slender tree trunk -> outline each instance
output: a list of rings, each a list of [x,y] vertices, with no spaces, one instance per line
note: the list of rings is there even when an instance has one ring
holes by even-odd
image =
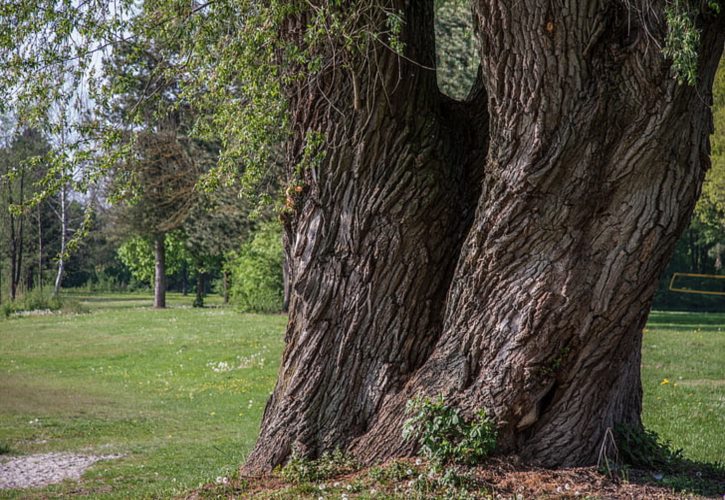
[[[34,289],[35,283],[35,277],[34,270],[32,265],[26,265],[25,272],[25,287],[26,293]]]
[[[183,265],[182,272],[182,294],[185,298],[188,294],[189,280],[189,276],[187,264],[183,262],[182,267]]]
[[[204,307],[205,286],[205,282],[206,274],[202,271],[203,267],[203,263],[198,263],[197,267],[196,286],[195,299],[193,305],[195,307]]]
[[[161,309],[166,308],[166,288],[165,265],[165,235],[162,233],[157,233],[154,238],[155,266],[154,295],[154,308]]]
[[[38,284],[41,294],[43,290],[43,235],[42,230],[41,207],[40,202],[37,206],[37,212],[38,244]]]
[[[15,217],[12,213],[10,217],[11,242],[10,243],[10,300],[15,302],[17,291],[16,270],[18,266],[18,243],[15,224]]]
[[[698,86],[677,86],[653,41],[664,44],[663,2],[648,2],[648,9],[630,12],[624,3],[586,0],[553,5],[542,0],[509,3],[481,0],[474,2],[481,46],[482,82],[488,97],[450,104],[433,89],[435,75],[423,68],[431,64],[432,1],[404,3],[406,56],[420,65],[413,65],[382,52],[361,60],[354,75],[367,75],[365,63],[376,61],[376,81],[345,79],[344,72],[328,77],[321,98],[313,84],[297,90],[291,102],[297,141],[292,145],[291,166],[301,157],[303,131],[323,130],[330,142],[322,167],[309,171],[305,193],[293,201],[287,236],[293,274],[287,344],[276,389],[265,411],[260,438],[247,463],[247,471],[263,471],[283,462],[294,448],[310,457],[341,446],[368,463],[415,451],[400,438],[405,402],[415,394],[443,394],[467,414],[484,407],[500,427],[499,449],[547,466],[592,464],[607,430],[619,424],[640,427],[641,396],[640,367],[641,333],[658,279],[691,215],[708,164],[711,90],[725,35],[721,18],[703,18]],[[489,147],[483,175],[477,170],[487,139]],[[289,31],[303,33],[302,18]],[[479,123],[489,109],[490,125]],[[362,106],[348,105],[361,95]]]
[[[64,276],[67,250],[67,241],[69,229],[68,226],[68,189],[66,184],[61,188],[60,195],[59,219],[61,226],[61,247],[59,255],[56,276],[54,284],[53,296],[58,296],[62,285],[62,281]]]
[[[225,267],[222,272],[223,286],[223,303],[228,305],[229,301],[229,290],[230,278],[230,274],[229,270]]]
[[[11,212],[10,219],[11,243],[11,284],[10,295],[12,302],[16,299],[21,280],[24,243],[24,214],[16,215]],[[25,169],[20,167],[18,205],[22,206],[24,202],[25,176]],[[9,204],[12,205],[14,200],[10,191],[9,200]]]

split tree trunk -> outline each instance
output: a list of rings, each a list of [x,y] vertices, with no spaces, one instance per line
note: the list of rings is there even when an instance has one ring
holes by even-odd
[[[267,470],[283,462],[294,448],[311,458],[340,446],[369,462],[414,451],[400,438],[405,402],[415,394],[443,394],[468,414],[485,407],[500,429],[499,449],[547,466],[592,464],[607,429],[620,423],[640,427],[641,396],[640,365],[641,335],[657,280],[690,216],[709,160],[710,94],[725,31],[717,18],[704,18],[698,86],[677,86],[649,36],[662,43],[665,27],[614,2],[586,1],[566,2],[555,8],[543,1],[506,3],[482,0],[475,2],[484,87],[489,96],[451,105],[434,89],[434,73],[424,70],[432,61],[432,1],[409,2],[405,8],[407,57],[422,64],[411,64],[382,50],[360,61],[359,76],[373,59],[379,72],[373,79],[352,83],[337,74],[320,96],[313,85],[300,89],[293,100],[295,131],[324,131],[330,143],[323,165],[307,173],[308,188],[295,203],[286,238],[292,265],[292,295],[286,348],[277,386],[265,412],[260,438],[246,465],[247,472]],[[302,133],[292,147],[291,166],[301,157]],[[655,13],[662,13],[664,2],[648,2]],[[489,149],[483,175],[481,153],[488,141]],[[302,32],[303,18],[289,32]],[[490,119],[490,134],[485,122],[486,104]],[[362,94],[363,107],[352,104]]]
[[[154,292],[154,308],[161,309],[166,308],[166,288],[165,265],[165,236],[163,233],[159,233],[154,236],[155,269]]]

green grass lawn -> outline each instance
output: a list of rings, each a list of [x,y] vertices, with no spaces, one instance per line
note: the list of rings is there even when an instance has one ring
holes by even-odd
[[[205,310],[188,307],[193,298],[170,295],[168,311],[152,310],[150,295],[118,295],[76,296],[91,310],[90,314],[33,316],[0,320],[0,448],[5,445],[18,455],[59,450],[99,454],[122,454],[124,458],[99,463],[87,472],[81,485],[68,483],[36,491],[38,496],[85,495],[120,498],[169,497],[224,475],[233,474],[253,445],[264,405],[275,382],[286,317],[245,315],[221,307],[215,298]],[[697,461],[725,461],[725,329],[725,315],[653,313],[644,338],[645,424]],[[0,497],[28,497],[28,491],[0,491]]]
[[[644,395],[643,419],[646,427],[660,434],[662,438],[671,441],[673,448],[682,448],[686,457],[698,461],[725,463],[725,314],[708,314],[665,312],[652,312],[644,336],[642,372]]]
[[[122,459],[100,463],[88,472],[83,483],[84,493],[100,497],[109,490],[115,498],[168,497],[215,478],[233,473],[252,447],[266,400],[275,382],[286,317],[245,315],[223,308],[192,309],[181,305],[191,303],[192,297],[169,296],[170,309],[162,311],[151,310],[149,296],[96,296],[85,302],[92,314],[26,317],[0,321],[0,441],[19,454],[63,450],[102,454],[124,454]],[[79,494],[72,483],[44,489],[45,494]],[[8,496],[8,491],[0,491],[0,496]]]

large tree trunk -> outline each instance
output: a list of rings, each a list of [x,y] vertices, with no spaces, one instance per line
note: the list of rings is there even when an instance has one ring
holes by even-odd
[[[475,3],[487,101],[479,98],[451,106],[431,88],[433,73],[383,52],[379,76],[402,79],[382,82],[389,92],[377,90],[377,81],[363,85],[364,111],[324,114],[331,104],[344,111],[350,85],[346,80],[331,80],[324,99],[306,93],[293,102],[295,130],[323,130],[333,145],[320,168],[310,172],[309,188],[296,204],[288,235],[293,287],[286,349],[277,386],[265,412],[261,436],[247,463],[247,471],[265,470],[284,461],[294,446],[311,457],[339,446],[370,462],[413,451],[400,437],[405,403],[413,394],[444,394],[467,413],[484,407],[500,426],[499,448],[548,466],[593,463],[607,428],[620,424],[640,426],[641,386],[639,370],[641,333],[658,278],[690,216],[707,166],[712,78],[724,43],[720,20],[705,19],[697,88],[676,85],[651,37],[661,43],[665,28],[653,19],[641,18],[615,2],[577,1],[555,7],[543,1],[506,3],[482,0]],[[432,4],[421,0],[405,8],[407,57],[430,65]],[[479,174],[480,152],[490,139],[484,175]],[[487,102],[491,131],[476,119],[485,114]],[[653,11],[661,14],[664,2],[650,3]],[[472,226],[468,217],[479,193]]]
[[[166,308],[166,288],[165,265],[165,237],[164,233],[157,233],[154,237],[155,270],[154,291],[154,308],[161,309]]]

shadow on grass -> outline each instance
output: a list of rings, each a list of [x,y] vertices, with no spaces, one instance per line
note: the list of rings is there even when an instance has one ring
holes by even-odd
[[[696,329],[698,328],[708,330],[720,328],[725,328],[725,313],[687,313],[667,311],[652,311],[649,317],[647,329]]]
[[[619,450],[619,457],[625,465],[619,467],[615,475],[634,483],[645,484],[669,488],[679,493],[721,497],[725,492],[725,464],[698,462],[685,458],[682,454],[682,450],[673,450],[669,442],[661,440],[655,432],[640,428],[618,425],[615,429],[616,440]]]
[[[721,498],[725,493],[725,469],[724,465],[698,462],[685,459],[681,459],[668,466],[667,470],[657,469],[644,470],[640,469],[632,469],[621,475],[630,482],[634,483],[668,488],[678,493]]]

